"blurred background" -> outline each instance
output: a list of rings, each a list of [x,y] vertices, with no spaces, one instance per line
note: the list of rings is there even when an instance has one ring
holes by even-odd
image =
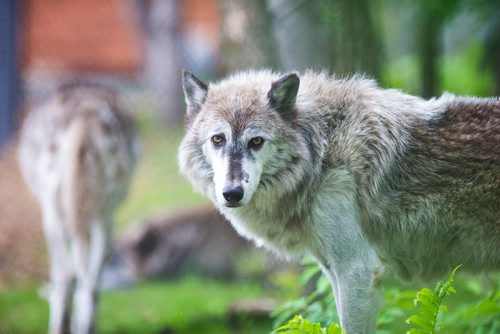
[[[447,92],[458,94],[483,96],[500,95],[500,0],[254,0],[2,0],[0,6],[0,333],[44,333],[48,317],[48,307],[43,297],[43,283],[47,278],[47,260],[38,207],[21,179],[15,156],[17,131],[27,113],[42,102],[52,90],[63,82],[77,78],[103,82],[116,87],[125,99],[137,120],[142,138],[143,153],[127,198],[116,215],[116,253],[124,252],[138,242],[152,252],[148,245],[162,243],[163,234],[156,227],[168,225],[167,231],[186,228],[177,221],[190,221],[197,227],[189,233],[196,236],[211,226],[203,223],[208,219],[223,220],[217,215],[203,211],[208,201],[193,192],[189,184],[179,176],[176,160],[177,148],[183,133],[184,101],[180,80],[183,67],[207,82],[237,70],[266,67],[281,71],[313,69],[325,69],[341,77],[356,73],[375,78],[384,87],[392,87],[428,98]],[[179,254],[194,254],[187,265],[187,257],[177,255],[176,264],[164,263],[146,268],[144,264],[122,264],[119,270],[111,266],[107,288],[101,299],[98,328],[102,333],[264,333],[272,331],[273,321],[267,312],[278,304],[302,295],[300,268],[284,264],[256,250],[243,241],[237,241],[221,255],[229,268],[199,268],[201,260],[194,255],[208,251],[192,241],[175,249]],[[401,314],[386,323],[386,332],[404,332],[404,324],[391,328],[390,321],[405,323]],[[209,252],[218,252],[225,242],[211,239]],[[469,281],[465,285],[478,295],[481,289]],[[154,232],[149,234],[138,226],[154,226]],[[127,272],[127,279],[119,280],[117,272]],[[159,255],[166,263],[172,255]],[[233,255],[239,252],[246,254],[236,260]]]

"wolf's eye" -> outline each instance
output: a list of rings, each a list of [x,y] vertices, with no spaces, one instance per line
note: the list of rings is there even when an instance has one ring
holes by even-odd
[[[221,135],[215,135],[213,136],[212,136],[211,140],[214,145],[219,146],[223,144],[224,142],[224,137]]]
[[[250,148],[254,148],[254,149],[258,148],[264,143],[264,139],[261,137],[255,137],[250,140],[249,145]]]

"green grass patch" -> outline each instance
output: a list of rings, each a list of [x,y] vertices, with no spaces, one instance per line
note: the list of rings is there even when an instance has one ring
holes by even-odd
[[[227,317],[227,309],[234,300],[259,297],[264,293],[258,284],[249,282],[229,282],[213,280],[209,280],[191,276],[178,281],[164,282],[145,282],[132,288],[114,291],[107,291],[101,294],[97,324],[98,333],[160,333],[170,328],[175,333],[248,333],[248,334],[269,332],[271,328],[271,321],[255,321],[249,319],[235,323],[229,321]],[[38,287],[32,287],[10,290],[0,294],[0,333],[32,334],[46,332],[48,320],[48,303],[38,295]]]
[[[38,290],[34,285],[33,286],[0,292],[0,333],[11,334],[21,334],[42,333],[47,332],[49,309],[46,301],[39,297]]]

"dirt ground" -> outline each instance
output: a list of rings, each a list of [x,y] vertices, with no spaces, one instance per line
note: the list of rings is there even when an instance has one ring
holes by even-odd
[[[40,219],[40,211],[37,203],[24,182],[19,169],[16,156],[16,143],[11,143],[2,149],[0,156],[0,291],[10,286],[25,284],[29,282],[46,278],[47,272],[46,249]]]

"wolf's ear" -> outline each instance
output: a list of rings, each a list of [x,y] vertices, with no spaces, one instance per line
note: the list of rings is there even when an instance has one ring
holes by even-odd
[[[268,97],[270,106],[278,111],[283,117],[287,118],[291,118],[294,113],[294,106],[296,99],[300,83],[300,79],[296,73],[290,73],[281,78],[277,81],[273,82],[270,90],[267,95]]]
[[[182,84],[186,102],[187,106],[187,118],[189,122],[193,120],[195,116],[199,113],[207,95],[208,91],[208,86],[196,77],[191,73],[187,71],[183,70],[182,73]]]

